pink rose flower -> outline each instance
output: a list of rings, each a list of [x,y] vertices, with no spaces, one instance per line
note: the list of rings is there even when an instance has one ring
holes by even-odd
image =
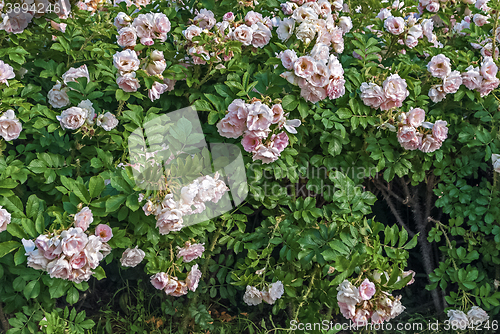
[[[309,78],[311,75],[315,73],[316,66],[316,62],[315,61],[312,57],[308,56],[303,56],[298,58],[295,62],[293,66],[294,70],[296,76],[303,78]]]
[[[382,20],[386,20],[388,18],[392,16],[392,14],[389,9],[385,8],[382,8],[376,17],[377,18]]]
[[[84,124],[87,119],[88,113],[81,108],[77,107],[72,107],[63,111],[60,116],[56,116],[56,119],[60,121],[60,124],[63,129],[75,130],[79,128]]]
[[[397,137],[399,142],[402,143],[408,142],[412,140],[417,136],[417,132],[415,128],[411,126],[403,126],[398,129]]]
[[[305,85],[302,85],[301,90],[301,97],[310,102],[315,103],[325,99],[328,96],[325,88],[317,87],[315,87],[309,84]],[[300,86],[300,82],[299,80],[299,84]]]
[[[7,229],[7,225],[11,222],[11,215],[7,210],[2,208],[2,206],[0,206],[0,233],[6,230]]]
[[[437,140],[431,135],[426,135],[426,137],[422,140],[422,144],[421,145],[420,150],[425,153],[430,153],[435,151],[441,147],[442,143],[442,142]]]
[[[335,78],[331,80],[330,81],[326,89],[326,93],[330,99],[336,99],[344,95],[345,93],[345,79],[341,78]]]
[[[400,78],[398,74],[393,74],[384,81],[383,85],[383,89],[386,99],[382,102],[381,106],[381,110],[388,110],[395,107],[401,107],[404,100],[409,94],[407,87],[406,81],[404,79]]]
[[[357,308],[356,313],[352,320],[358,326],[363,326],[367,325],[369,316],[370,316],[370,312],[368,310],[362,309],[358,309]]]
[[[3,18],[3,28],[6,32],[11,33],[18,34],[23,32],[31,21],[34,16],[28,12],[21,9],[16,14],[16,10],[13,9],[10,13]]]
[[[77,82],[77,78],[83,77],[87,78],[87,82],[90,82],[90,79],[88,70],[86,65],[83,65],[78,68],[71,68],[61,76],[63,80],[66,85],[70,82]]]
[[[4,140],[9,141],[13,140],[18,138],[22,130],[22,126],[21,122],[17,119],[13,110],[9,109],[0,116],[0,136],[4,138]]]
[[[317,63],[316,66],[315,72],[308,78],[307,79],[310,84],[316,87],[323,87],[329,84],[330,80],[329,81],[330,75],[329,70],[327,66],[321,63]]]
[[[195,292],[197,288],[202,275],[202,273],[198,268],[198,264],[195,264],[191,269],[187,276],[186,280],[187,288],[191,291]]]
[[[483,80],[483,78],[480,72],[478,67],[474,68],[472,65],[466,68],[467,72],[462,73],[462,82],[468,89],[473,90],[480,88]]]
[[[434,125],[432,129],[432,137],[438,141],[442,142],[447,139],[448,130],[447,126],[447,122],[442,120],[439,120],[434,123]]]
[[[263,104],[259,101],[249,105],[248,106],[247,126],[249,130],[254,131],[264,130],[268,129],[271,124],[273,120],[273,113],[267,105]]]
[[[437,103],[441,101],[446,97],[446,93],[444,92],[443,87],[442,85],[434,85],[429,91],[428,95],[432,101],[432,102]]]
[[[492,91],[497,88],[500,82],[499,78],[495,78],[491,80],[483,80],[481,84],[481,87],[479,88],[480,96],[483,97],[487,95]]]
[[[93,215],[89,207],[84,207],[82,210],[75,215],[74,220],[75,227],[78,227],[82,229],[82,231],[86,231],[91,223],[93,222]]]
[[[385,20],[384,25],[385,29],[390,33],[394,35],[399,35],[404,32],[405,23],[403,18],[402,17],[398,17],[390,16]]]
[[[311,57],[318,61],[321,60],[327,60],[329,59],[330,51],[328,46],[324,44],[320,43],[317,43],[313,48],[311,52]]]
[[[124,27],[118,31],[119,35],[118,37],[117,35],[117,44],[122,47],[129,47],[134,46],[136,45],[137,35],[135,29],[132,27]]]
[[[137,247],[133,248],[128,248],[124,251],[120,260],[122,266],[129,267],[135,267],[142,262],[145,256],[145,252]]]
[[[348,319],[352,320],[356,312],[356,310],[355,306],[356,305],[339,302],[338,301],[338,305],[340,309],[340,311],[345,318]]]
[[[151,284],[157,289],[161,290],[165,289],[166,286],[169,280],[169,279],[166,273],[162,272],[161,272],[154,275],[150,278]]]
[[[136,79],[136,75],[135,71],[130,73],[126,73],[121,76],[118,77],[116,81],[118,85],[123,91],[128,92],[136,92],[140,87],[140,85],[138,79]]]
[[[370,300],[373,296],[375,294],[376,290],[374,283],[370,282],[370,280],[369,279],[365,279],[361,284],[359,288],[359,293],[362,300]]]
[[[253,11],[249,11],[246,15],[245,18],[245,22],[248,26],[252,26],[252,25],[262,21],[263,19],[262,14]]]
[[[135,71],[139,69],[140,62],[135,51],[128,49],[116,53],[113,57],[113,63],[116,68],[121,72],[125,73]]]
[[[0,83],[3,83],[9,86],[8,79],[12,79],[15,78],[15,74],[13,70],[13,67],[8,64],[7,64],[0,60]]]
[[[95,233],[95,235],[100,237],[103,243],[104,242],[108,242],[113,236],[112,229],[107,225],[103,224],[99,224],[96,228]]]
[[[154,82],[151,89],[148,90],[148,96],[152,102],[160,98],[161,94],[163,94],[166,90],[168,86],[165,84],[158,82]]]
[[[482,26],[488,22],[489,17],[487,16],[482,15],[478,13],[475,13],[473,17],[473,22],[478,26]]]
[[[418,44],[418,39],[411,35],[408,35],[404,42],[407,47],[409,48],[413,48],[417,46]]]
[[[448,76],[451,72],[451,68],[450,59],[442,54],[439,54],[439,55],[432,57],[430,62],[427,64],[427,68],[429,72],[430,72],[432,76],[437,77],[443,79]]]
[[[273,112],[273,117],[272,124],[276,124],[283,120],[284,116],[284,112],[281,104],[276,104],[271,107],[271,111]]]
[[[488,80],[492,80],[495,79],[498,71],[498,67],[497,66],[494,62],[492,57],[485,57],[482,63],[481,64],[480,72],[484,79]]]
[[[51,278],[55,278],[68,279],[69,276],[71,272],[71,267],[69,262],[63,257],[60,258],[51,262],[47,264],[47,270]]]
[[[66,256],[71,257],[76,254],[78,254],[83,251],[88,241],[88,238],[81,228],[77,227],[75,228],[71,228],[61,233],[61,246],[62,250]]]
[[[256,135],[254,131],[246,131],[241,142],[243,147],[246,152],[252,152],[260,145],[262,145],[262,141],[261,137]]]
[[[227,12],[223,17],[223,21],[233,22],[235,18],[233,13],[231,12]]]
[[[167,33],[171,30],[171,24],[168,18],[165,14],[161,13],[155,13],[153,19],[154,24],[153,29],[156,34],[156,38],[160,40],[160,42],[164,42],[165,41],[167,37]]]
[[[274,135],[271,137],[272,147],[276,148],[280,154],[288,145],[289,143],[289,138],[286,132],[282,132],[277,135]]]
[[[407,124],[416,128],[422,125],[422,124],[425,120],[425,112],[423,109],[419,108],[413,108],[408,112],[407,111],[406,116]]]
[[[177,254],[177,258],[183,258],[183,261],[187,263],[192,261],[198,258],[200,258],[205,250],[204,245],[199,243],[191,245],[190,243],[186,243],[185,247],[181,248],[178,247],[179,250]]]
[[[185,29],[187,30],[182,31],[182,33],[187,40],[192,41],[193,38],[197,36],[200,36],[203,30],[197,26],[195,25],[190,25],[190,26]]]
[[[462,79],[461,75],[459,71],[452,71],[448,76],[443,79],[443,90],[445,93],[452,94],[456,93],[462,83]]]
[[[132,20],[126,13],[122,12],[118,13],[118,14],[114,20],[114,24],[118,31],[123,28],[129,26],[132,21]]]
[[[280,154],[277,148],[271,147],[267,147],[263,145],[261,145],[256,148],[252,157],[253,161],[260,160],[263,162],[261,163],[267,164],[276,161],[280,155]]]
[[[361,92],[360,96],[364,104],[371,107],[375,109],[379,108],[381,104],[385,101],[386,97],[382,88],[374,83],[369,83],[363,82],[360,88]]]
[[[251,27],[244,25],[240,25],[235,30],[234,29],[233,36],[235,40],[241,42],[243,45],[248,46],[252,43],[253,35],[253,31]]]
[[[417,132],[415,137],[414,137],[410,140],[406,142],[400,142],[400,145],[406,150],[413,150],[420,149],[422,142],[423,134]]]
[[[260,22],[253,24],[251,27],[253,31],[252,40],[252,44],[255,48],[256,47],[262,48],[268,44],[272,36],[272,32],[271,31],[267,26]]]
[[[78,254],[76,254],[72,257],[71,258],[69,262],[72,268],[75,269],[80,269],[84,267],[87,263],[87,258],[85,252],[84,253],[83,251]]]
[[[171,295],[176,292],[179,287],[180,283],[177,279],[177,277],[167,277],[167,281],[165,286],[163,290],[167,295]]]
[[[439,11],[440,6],[439,2],[430,2],[426,7],[427,10],[432,13],[435,13]]]
[[[200,28],[209,30],[216,24],[216,20],[213,12],[209,10],[205,9],[201,9],[198,15],[195,16],[194,20],[196,23]]]
[[[289,70],[292,70],[295,62],[298,58],[295,51],[293,50],[284,50],[286,51],[282,51],[278,56],[278,58],[280,58],[284,67]]]

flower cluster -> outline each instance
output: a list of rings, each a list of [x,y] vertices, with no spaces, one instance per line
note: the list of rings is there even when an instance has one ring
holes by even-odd
[[[447,137],[448,133],[447,122],[442,120],[438,120],[434,124],[430,122],[425,122],[425,111],[420,108],[413,108],[406,113],[402,113],[399,118],[400,122],[397,134],[398,141],[405,150],[414,150],[418,149],[425,153],[430,153],[435,151],[440,148],[442,144]],[[433,132],[426,134],[424,129],[429,129]],[[418,131],[419,126],[423,128],[424,132]]]
[[[371,318],[371,323],[380,324],[396,317],[402,313],[405,308],[401,303],[401,296],[395,297],[385,291],[378,294],[374,283],[367,279],[365,279],[358,288],[345,279],[337,288],[337,301],[341,312],[344,317],[353,321],[358,326],[365,326]]]
[[[10,2],[7,6],[11,6],[7,14],[1,14],[0,30],[4,30],[9,33],[20,34],[26,29],[34,17],[40,17],[49,12],[54,12],[62,19],[67,19],[71,11],[71,5],[69,0],[56,0],[55,3],[51,3],[47,0],[24,0],[20,3],[22,4],[16,3],[21,6],[14,6],[17,4]],[[4,1],[0,1],[0,10],[5,9]]]
[[[353,26],[350,16],[340,16],[343,6],[342,0],[331,3],[327,0],[298,1],[282,3],[281,8],[284,14],[292,16],[279,21],[277,30],[278,38],[282,41],[288,40],[294,33],[297,39],[308,45],[316,38],[316,44],[322,44],[332,48],[337,53],[342,53],[344,49],[344,43],[343,36],[351,30]]]
[[[7,230],[7,226],[11,221],[11,215],[7,210],[2,208],[2,206],[0,206],[0,233],[6,230]]]
[[[227,48],[227,43],[231,41],[236,41],[240,42],[245,46],[252,46],[258,48],[262,48],[268,44],[272,36],[272,30],[273,25],[269,17],[264,17],[259,13],[250,10],[246,15],[243,21],[235,21],[235,15],[231,12],[225,13],[221,21],[218,23],[213,12],[206,9],[201,9],[194,18],[191,24],[182,32],[186,40],[185,48],[191,57],[189,61],[196,65],[211,62],[218,63],[222,61],[229,61],[234,56],[233,51]],[[219,67],[224,68],[221,64]]]
[[[486,96],[499,86],[500,80],[497,78],[498,68],[494,61],[492,57],[486,56],[483,60],[480,67],[473,67],[472,65],[466,68],[467,72],[462,73],[462,77],[463,83],[467,88],[471,90],[475,90],[479,92],[481,97]]]
[[[407,87],[406,81],[397,74],[392,74],[384,81],[381,87],[374,83],[362,83],[360,88],[361,92],[360,96],[364,104],[375,109],[379,108],[383,111],[401,107],[403,102],[409,94]]]
[[[140,60],[137,53],[133,50],[137,43],[137,39],[142,45],[150,46],[154,44],[154,38],[164,43],[171,28],[170,21],[166,15],[162,13],[157,13],[139,14],[134,20],[125,13],[120,12],[114,20],[114,24],[118,29],[117,44],[126,49],[116,53],[113,57],[114,66],[118,69],[119,75],[116,81],[118,85],[123,91],[132,93],[137,91],[140,87],[139,81],[136,76],[136,71],[140,68],[142,62],[142,69],[150,76],[154,76],[163,81],[155,81],[152,86],[148,91],[148,95],[151,101],[158,99],[164,92],[174,90],[175,81],[163,78],[162,74],[167,66],[164,56],[162,51],[154,50],[150,52],[148,57]]]
[[[206,175],[198,178],[188,185],[181,188],[180,195],[180,200],[176,201],[172,193],[167,194],[160,203],[154,203],[151,199],[142,207],[146,215],[155,214],[157,222],[156,227],[158,227],[160,234],[164,235],[174,231],[180,231],[183,226],[183,216],[188,215],[202,213],[206,208],[205,202],[211,202],[216,203],[221,199],[225,192],[229,190],[224,181],[219,179],[220,175],[217,171],[214,176]]]
[[[176,297],[186,295],[189,290],[194,292],[197,288],[202,275],[202,273],[198,268],[198,264],[194,264],[191,268],[185,280],[180,280],[176,277],[163,272],[157,273],[151,277],[151,284],[157,289],[165,291],[166,295],[170,295]]]
[[[112,237],[112,232],[110,227],[102,224],[98,225],[95,231],[95,235],[90,235],[86,232],[89,226],[93,221],[93,216],[89,208],[85,207],[78,213],[74,216],[74,227],[64,230],[59,234],[39,235],[35,241],[22,239],[28,258],[28,266],[38,270],[47,271],[52,278],[60,278],[78,283],[89,280],[93,273],[92,270],[97,268],[101,260],[110,253],[111,249],[107,243]]]
[[[434,22],[432,19],[421,19],[419,23],[416,14],[411,14],[406,17],[406,21],[403,17],[394,17],[389,9],[383,8],[376,17],[384,22],[384,28],[393,35],[400,37],[398,44],[405,45],[409,48],[415,48],[418,44],[418,39],[425,37],[427,38],[428,42],[433,43],[433,47],[443,47],[441,43],[437,39],[437,35],[433,32]],[[378,35],[381,35],[380,31]]]
[[[449,318],[449,321],[453,328],[458,328],[463,330],[467,329],[470,325],[477,326],[484,322],[489,320],[489,315],[484,310],[477,306],[473,306],[466,315],[462,310],[451,310],[453,309],[448,310],[447,314]]]
[[[272,305],[278,299],[280,299],[284,292],[284,287],[281,281],[277,281],[274,283],[269,284],[267,288],[260,291],[256,287],[247,285],[245,293],[243,297],[243,301],[248,305],[253,306],[257,305],[264,301],[267,303]]]
[[[345,86],[344,71],[341,64],[335,55],[330,55],[329,46],[319,43],[314,46],[310,55],[298,57],[294,50],[286,50],[277,55],[281,60],[284,67],[291,71],[282,73],[281,76],[294,85],[298,85],[301,89],[301,96],[306,100],[315,103],[324,99],[328,96],[331,99],[337,99],[345,94]]]
[[[442,54],[439,54],[433,57],[427,65],[428,70],[432,76],[443,80],[441,84],[435,85],[430,89],[428,94],[432,101],[436,103],[441,101],[445,98],[446,94],[453,94],[457,92],[459,88],[462,83],[462,77],[459,71],[452,71],[451,66],[450,59]]]
[[[109,112],[96,116],[95,110],[91,101],[87,99],[80,102],[77,107],[71,107],[63,111],[56,119],[59,120],[61,127],[65,129],[75,130],[81,128],[86,132],[89,126],[94,125],[94,120],[97,116],[96,125],[102,127],[105,131],[110,131],[118,125],[118,121],[114,115]],[[94,130],[90,128],[89,132],[92,137]],[[85,123],[86,127],[82,127]]]
[[[287,120],[288,113],[285,116],[281,104],[274,104],[271,108],[257,99],[252,100],[252,103],[246,103],[240,99],[235,99],[228,107],[228,112],[224,118],[217,124],[219,134],[227,138],[235,138],[243,137],[241,142],[245,151],[253,153],[253,160],[260,160],[264,163],[270,163],[276,161],[279,157],[281,153],[289,144],[289,138],[285,131],[280,130],[284,128],[290,133],[298,133],[294,128],[300,126],[301,122],[297,119],[291,120]]]
[[[134,5],[140,9],[140,8],[148,5],[152,1],[148,0],[133,0],[135,1],[129,0],[114,0],[114,6],[117,6],[119,3],[124,2],[125,2],[127,7]]]

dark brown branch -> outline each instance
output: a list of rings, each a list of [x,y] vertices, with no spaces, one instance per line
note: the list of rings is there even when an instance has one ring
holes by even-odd
[[[380,189],[385,191],[393,197],[400,201],[401,203],[405,204],[405,199],[404,199],[395,193],[390,189],[389,184],[386,186],[379,180],[378,179],[374,179],[374,180],[376,187]]]
[[[2,325],[3,329],[5,333],[11,328],[10,325],[7,320],[4,314],[2,305],[0,302],[0,321]]]

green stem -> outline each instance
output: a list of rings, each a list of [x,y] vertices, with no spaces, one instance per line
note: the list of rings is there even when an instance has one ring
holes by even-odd
[[[312,290],[312,289],[315,279],[316,276],[319,271],[319,267],[317,264],[316,266],[311,277],[311,279],[308,288],[299,305],[296,311],[295,312],[293,319],[296,320],[298,320],[298,315],[302,306],[303,306],[307,299],[307,298]]]

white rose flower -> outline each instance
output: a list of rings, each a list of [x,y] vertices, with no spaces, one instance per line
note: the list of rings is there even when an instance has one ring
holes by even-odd
[[[316,34],[316,27],[315,25],[308,22],[302,22],[299,26],[296,31],[296,37],[300,40],[306,44],[309,44],[314,38]]]
[[[246,291],[243,297],[243,301],[248,305],[253,306],[260,304],[262,301],[262,294],[257,288],[247,285],[246,290]]]
[[[67,94],[68,89],[67,87],[61,88],[62,87],[61,83],[57,80],[57,84],[53,86],[53,87],[48,93],[48,100],[52,107],[57,108],[62,108],[66,106],[70,103],[69,98]]]
[[[93,108],[93,104],[89,99],[81,101],[78,105],[78,107],[84,110],[87,114],[87,122],[90,126],[91,125],[94,123],[93,120],[95,116],[95,109]]]
[[[115,128],[118,124],[119,123],[117,119],[114,115],[109,112],[104,113],[106,114],[102,114],[98,116],[97,121],[97,126],[101,126],[104,130],[109,131],[110,131]]]
[[[145,252],[137,247],[133,248],[129,248],[125,250],[122,256],[121,261],[122,266],[129,267],[134,267],[138,265],[143,260],[145,256]]]
[[[474,325],[478,325],[481,323],[489,320],[489,315],[484,310],[477,306],[473,306],[469,311],[467,315],[468,320]]]
[[[0,206],[0,233],[6,230],[7,229],[7,225],[11,222],[11,215],[6,209],[2,209],[2,206]]]
[[[449,310],[447,313],[451,325],[455,328],[459,328],[463,330],[466,329],[469,323],[468,320],[467,315],[463,312],[459,310]]]

